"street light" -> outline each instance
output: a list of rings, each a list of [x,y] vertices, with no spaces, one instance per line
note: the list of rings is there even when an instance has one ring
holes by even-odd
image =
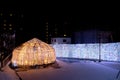
[[[101,62],[101,36],[102,36],[100,32],[98,34],[99,46],[99,62]]]

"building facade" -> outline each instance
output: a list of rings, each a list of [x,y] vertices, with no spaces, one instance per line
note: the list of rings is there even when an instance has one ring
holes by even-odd
[[[73,36],[75,37],[73,37],[75,45],[77,43],[106,43],[113,42],[112,36],[112,32],[111,31],[107,31],[95,30],[83,30],[85,31],[74,32]]]

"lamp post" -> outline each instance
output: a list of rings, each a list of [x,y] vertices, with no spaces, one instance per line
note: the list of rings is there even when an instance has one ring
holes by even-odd
[[[100,32],[98,36],[99,44],[99,62],[101,62],[101,34]]]
[[[99,47],[99,62],[101,62],[101,40],[100,38]]]

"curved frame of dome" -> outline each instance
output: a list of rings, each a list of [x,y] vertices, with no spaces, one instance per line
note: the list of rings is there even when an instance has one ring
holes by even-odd
[[[20,46],[14,49],[12,53],[12,58],[11,62],[12,60],[12,65],[17,67],[20,66],[30,66],[41,65],[45,65],[50,64],[55,62],[56,58],[55,51],[53,47],[42,41],[36,38],[34,38],[24,43]]]

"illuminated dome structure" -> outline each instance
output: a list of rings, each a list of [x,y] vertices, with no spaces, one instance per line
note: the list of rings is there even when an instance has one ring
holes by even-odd
[[[42,65],[54,63],[56,59],[55,51],[53,47],[42,41],[36,38],[34,38],[24,43],[20,46],[14,49],[12,53],[12,58],[11,62],[12,60],[12,65],[17,66],[29,66]]]

